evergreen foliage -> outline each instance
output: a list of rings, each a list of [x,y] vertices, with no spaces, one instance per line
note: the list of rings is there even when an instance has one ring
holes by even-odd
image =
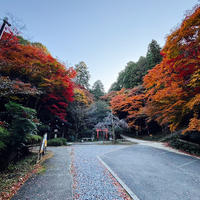
[[[90,76],[87,65],[86,66],[85,62],[81,61],[81,62],[78,63],[80,64],[75,65],[75,70],[77,74],[76,75],[75,79],[74,79],[76,84],[85,88],[85,89],[89,89],[89,82]]]
[[[151,40],[153,41],[148,45],[148,49],[146,57],[141,56],[137,62],[133,62],[131,61],[127,63],[124,70],[121,71],[118,76],[117,81],[112,84],[109,90],[109,92],[114,91],[118,91],[122,89],[123,88],[129,89],[142,84],[143,82],[143,77],[147,74],[148,70],[152,69],[155,66],[159,63],[160,63],[162,59],[162,55],[160,53],[161,49],[157,42],[155,40]]]
[[[94,83],[92,87],[91,92],[93,94],[96,101],[100,99],[100,97],[104,95],[105,93],[103,83],[99,80],[98,80],[95,82]]]
[[[48,140],[48,141],[47,145],[50,146],[59,146],[66,145],[67,140],[64,138],[55,138]]]

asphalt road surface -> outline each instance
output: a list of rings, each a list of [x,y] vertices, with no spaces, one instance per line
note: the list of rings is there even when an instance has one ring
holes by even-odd
[[[70,148],[68,147],[56,147],[52,148],[48,147],[49,150],[53,151],[54,155],[53,157],[49,159],[45,162],[46,170],[46,171],[40,174],[36,174],[31,177],[22,187],[12,199],[13,200],[72,200],[72,180],[70,172]]]
[[[116,145],[75,145],[71,147],[64,147],[50,148],[54,153],[53,157],[46,161],[46,172],[33,176],[27,181],[13,198],[13,200],[69,200],[73,199],[82,200],[94,200],[98,199],[107,200],[118,200],[129,199],[119,184],[113,179],[99,160],[98,157],[105,163],[138,198],[140,200],[200,200],[200,159],[184,155],[179,154],[162,149],[155,148],[151,146],[140,144],[135,144],[130,146]]]
[[[196,158],[171,152],[165,150],[152,147],[144,145],[139,144],[137,145],[133,145],[125,148],[110,152],[100,156],[101,158],[128,187],[140,200],[200,200],[200,160]]]

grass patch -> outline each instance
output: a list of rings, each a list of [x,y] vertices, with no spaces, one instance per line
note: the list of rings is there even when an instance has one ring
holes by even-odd
[[[42,174],[46,172],[46,167],[47,166],[43,165],[38,169],[37,174]]]

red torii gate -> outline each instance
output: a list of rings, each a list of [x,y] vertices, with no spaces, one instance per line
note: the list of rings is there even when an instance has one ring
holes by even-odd
[[[101,131],[106,133],[106,139],[108,139],[108,128],[103,128],[105,129],[96,129],[97,133],[97,139],[99,139],[99,132]]]

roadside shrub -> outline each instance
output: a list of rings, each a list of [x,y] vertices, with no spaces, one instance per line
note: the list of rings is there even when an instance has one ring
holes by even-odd
[[[200,144],[200,132],[196,131],[188,131],[185,133],[180,135],[180,137],[181,139],[189,141],[195,143]]]
[[[8,127],[6,130],[4,127],[0,126],[0,164],[1,162],[0,168],[2,169],[6,167],[9,163],[9,162],[19,160],[20,158],[28,153],[28,149],[26,145],[27,142],[35,142],[39,140],[40,139],[36,136],[29,136],[35,134],[36,134],[38,130],[37,127],[39,123],[39,121],[36,117],[37,114],[35,110],[27,107],[25,107],[17,103],[13,102],[8,102],[10,103],[5,104],[6,112],[5,110],[6,122],[8,123]]]
[[[0,156],[2,152],[6,149],[9,142],[10,133],[4,128],[0,126]]]
[[[26,143],[26,138],[27,134],[32,134],[37,133],[37,124],[39,124],[39,122],[36,117],[36,113],[37,114],[35,110],[21,105],[14,102],[10,102],[6,104],[5,105],[7,113],[7,114],[10,120],[9,121],[9,128],[8,130],[10,131],[12,139],[11,142],[12,147],[13,145],[13,149],[16,149],[22,146],[24,146],[25,141]]]
[[[6,131],[8,130],[6,129],[5,128],[0,126],[0,170],[4,168],[7,164],[7,161],[9,153],[8,151],[10,148],[9,149],[10,145],[9,147],[10,139],[10,132]]]
[[[66,145],[67,140],[64,138],[55,138],[48,140],[47,143],[48,146],[59,146]]]
[[[200,149],[199,146],[195,145],[196,144],[187,143],[183,141],[179,140],[179,138],[175,138],[175,137],[169,142],[170,146],[171,146],[175,148],[186,152],[191,154],[198,155],[199,157],[200,153]]]
[[[26,137],[26,142],[24,142],[28,145],[39,144],[41,142],[42,138],[41,136],[32,134],[28,134]]]
[[[66,145],[67,143],[67,142],[66,138],[60,138],[58,139],[62,140],[63,145]]]

